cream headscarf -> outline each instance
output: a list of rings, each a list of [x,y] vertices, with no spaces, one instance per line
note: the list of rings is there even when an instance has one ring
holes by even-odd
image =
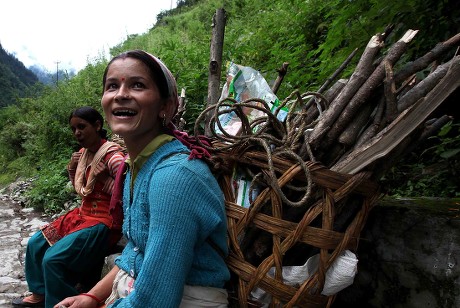
[[[161,60],[152,54],[145,52],[147,54],[152,58],[157,66],[157,78],[163,79],[161,83],[157,83],[157,86],[167,86],[168,98],[170,99],[170,103],[174,105],[174,110],[172,114],[167,115],[166,123],[169,123],[177,112],[179,104],[179,99],[177,89],[177,84],[175,78],[171,72]]]

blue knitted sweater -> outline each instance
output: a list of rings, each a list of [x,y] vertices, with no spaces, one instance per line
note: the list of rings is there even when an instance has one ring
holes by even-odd
[[[223,194],[216,180],[204,161],[197,159],[188,159],[189,150],[176,139],[158,148],[141,168],[134,183],[132,199],[129,186],[131,173],[127,174],[124,187],[123,200],[124,213],[123,232],[128,241],[121,255],[115,260],[118,266],[136,278],[134,289],[126,298],[117,300],[111,307],[178,307],[181,301],[184,285],[195,285],[222,288],[230,276],[227,266],[217,251],[206,241],[208,237],[227,254],[226,236],[227,228]]]

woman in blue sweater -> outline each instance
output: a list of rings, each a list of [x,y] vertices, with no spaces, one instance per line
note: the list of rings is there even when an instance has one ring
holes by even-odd
[[[180,141],[182,135],[173,133],[171,122],[178,108],[178,99],[176,83],[170,71],[159,59],[144,51],[134,50],[119,54],[109,62],[103,77],[104,92],[101,102],[107,121],[113,132],[123,137],[129,156],[126,162],[128,168],[123,185],[123,233],[128,242],[121,255],[116,260],[116,267],[86,294],[65,299],[55,307],[96,307],[103,302],[110,307],[227,307],[227,294],[223,286],[230,276],[223,257],[227,254],[227,228],[223,194],[216,180],[205,162],[197,157],[204,151],[191,150]]]

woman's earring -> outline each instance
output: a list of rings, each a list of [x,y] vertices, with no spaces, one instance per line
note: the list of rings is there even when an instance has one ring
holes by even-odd
[[[162,121],[163,127],[166,127],[166,114],[164,114],[163,117],[163,123]]]

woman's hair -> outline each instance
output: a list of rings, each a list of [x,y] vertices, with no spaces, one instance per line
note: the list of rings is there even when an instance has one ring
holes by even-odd
[[[73,117],[77,117],[82,119],[88,122],[93,125],[95,125],[97,121],[99,121],[101,126],[101,128],[99,132],[98,132],[101,138],[106,139],[107,139],[107,132],[104,128],[103,130],[103,125],[104,121],[102,116],[98,111],[93,108],[88,106],[83,106],[85,107],[80,107],[71,112],[70,116],[69,117],[69,124]]]

